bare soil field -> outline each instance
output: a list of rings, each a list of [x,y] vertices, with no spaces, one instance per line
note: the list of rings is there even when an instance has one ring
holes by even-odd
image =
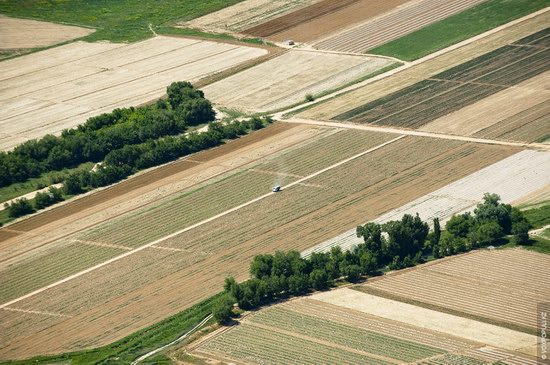
[[[291,39],[301,42],[310,42],[347,28],[367,19],[375,17],[407,2],[408,0],[325,0],[313,4],[309,6],[242,31],[253,36],[265,37],[271,40],[280,41]]]
[[[486,0],[463,0],[448,2],[444,2],[437,0],[422,0],[418,1],[412,1],[403,6],[388,12],[374,19],[366,21],[351,29],[330,37],[319,42],[314,45],[315,48],[337,51],[359,53],[365,53],[369,50],[383,44],[413,32],[419,29],[479,4]]]
[[[485,318],[495,321],[517,325],[533,329],[537,328],[536,306],[550,296],[550,288],[547,284],[549,273],[542,268],[550,266],[550,256],[521,249],[512,250],[480,250],[448,260],[441,260],[403,272],[397,272],[375,280],[362,288],[378,296],[377,292],[390,294],[398,300],[413,300],[421,305],[431,305]]]
[[[100,345],[114,340],[177,312],[218,291],[226,275],[232,274],[240,281],[248,276],[247,264],[254,255],[280,249],[305,249],[356,225],[443,186],[482,167],[497,161],[517,151],[508,147],[481,145],[424,138],[404,137],[291,187],[195,228],[160,241],[139,253],[143,260],[155,260],[146,255],[162,255],[161,251],[183,256],[186,260],[159,259],[157,264],[162,265],[166,261],[167,268],[159,271],[152,266],[140,274],[130,272],[137,269],[129,256],[12,304],[7,308],[60,313],[71,317],[41,331],[39,336],[32,334],[3,345],[0,351],[0,358],[22,357],[38,353],[50,353]],[[283,161],[288,161],[294,175],[313,171],[311,156],[304,158],[303,168],[293,162],[299,155],[308,156],[307,151],[317,151],[322,140],[295,147]],[[359,138],[348,132],[350,140],[363,140],[365,149],[390,140],[396,136],[364,131]],[[276,157],[251,167],[257,172],[281,173]],[[328,156],[328,161],[318,160],[318,168],[331,163],[337,158]],[[339,138],[339,132],[323,139]],[[340,138],[341,144],[354,146]],[[128,282],[133,275],[141,279]],[[134,238],[128,237],[130,246]],[[343,152],[349,156],[353,151]],[[98,280],[103,276],[109,280]]]
[[[131,44],[86,43],[79,42],[20,57],[0,63],[0,105],[5,112],[0,119],[0,149],[7,150],[26,139],[40,137],[46,133],[58,134],[64,129],[83,123],[87,118],[121,107],[135,106],[161,97],[171,82],[182,80],[193,82],[268,53],[265,49],[238,45],[170,37],[156,37],[145,41]]]
[[[388,77],[375,81],[342,96],[330,100],[301,113],[299,117],[314,119],[329,119],[362,105],[369,103],[447,70],[502,47],[547,28],[550,21],[550,11],[510,26],[505,29],[491,34],[452,50],[424,60],[420,60],[409,67]]]
[[[346,120],[351,122],[393,126],[416,129],[450,113],[475,104],[478,100],[497,94],[501,91],[527,80],[532,85],[537,76],[547,71],[550,67],[550,49],[539,45],[522,44],[522,40],[514,44],[503,47],[426,79],[374,101],[352,109],[333,118],[337,120]],[[481,129],[481,135],[489,138],[518,139],[522,141],[534,141],[545,140],[549,137],[547,128],[548,94],[546,100],[521,113],[523,106],[519,106],[519,113],[503,120],[504,127],[499,124],[493,128]],[[544,39],[548,34],[548,28],[536,34],[536,39]]]
[[[49,46],[89,35],[95,31],[94,29],[84,28],[33,20],[12,18],[0,14],[0,51],[18,51],[22,50]]]
[[[190,21],[179,24],[180,26],[201,29],[206,31],[227,33],[228,32],[241,32],[246,29],[253,27],[260,23],[266,22],[320,1],[322,0],[246,0],[218,11]]]
[[[408,324],[429,330],[438,332],[472,341],[510,350],[519,350],[536,345],[536,336],[465,318],[381,297],[346,288],[315,294],[312,299],[339,306],[367,313],[375,316]],[[382,279],[387,280],[386,275]]]
[[[399,220],[405,214],[415,215],[417,212],[423,220],[430,222],[437,216],[443,224],[454,214],[473,210],[482,199],[486,192],[498,193],[504,203],[516,203],[527,199],[531,201],[535,198],[539,200],[547,196],[550,185],[550,152],[522,151],[445,186],[384,214],[374,220],[379,223],[384,223],[391,220]],[[303,252],[302,255],[307,256],[313,252],[328,251],[332,247],[337,245],[345,250],[363,242],[361,238],[357,238],[355,226],[348,231],[319,244]]]
[[[292,50],[282,55],[256,66],[209,85],[203,88],[206,97],[217,105],[237,109],[249,111],[266,111],[279,109],[303,101],[308,94],[317,95],[324,91],[338,88],[387,66],[394,62],[383,58],[343,55],[306,51]]]

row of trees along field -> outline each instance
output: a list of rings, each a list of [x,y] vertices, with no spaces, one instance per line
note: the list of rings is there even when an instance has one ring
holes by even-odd
[[[357,281],[362,275],[378,275],[382,269],[396,270],[422,263],[427,256],[441,257],[467,251],[481,246],[495,244],[506,235],[513,234],[517,243],[524,244],[528,242],[529,223],[520,210],[507,204],[502,204],[497,194],[485,194],[483,202],[478,204],[473,214],[467,213],[453,216],[445,225],[445,231],[441,230],[439,219],[434,219],[431,232],[427,222],[422,221],[419,216],[404,215],[401,220],[380,224],[372,222],[357,227],[357,236],[363,238],[364,242],[345,252],[337,246],[325,253],[313,253],[307,258],[302,258],[298,252],[293,251],[255,256],[250,265],[251,279],[238,284],[232,276],[225,279],[224,294],[214,306],[214,316],[219,323],[225,323],[231,319],[233,305],[236,301],[241,309],[251,309],[289,295],[302,295],[312,290],[322,290],[332,286],[339,280]]]
[[[228,139],[234,139],[251,131],[262,128],[271,121],[268,117],[225,123],[214,123],[215,113],[210,102],[204,96],[203,92],[195,89],[189,82],[174,82],[167,89],[167,100],[161,99],[152,105],[120,109],[88,119],[84,124],[72,129],[64,130],[59,137],[48,135],[40,139],[27,141],[9,152],[0,152],[0,187],[23,181],[47,172],[75,167],[84,162],[104,162],[94,171],[76,171],[68,175],[64,181],[64,193],[68,195],[79,194],[92,188],[109,185],[122,179],[139,170],[171,161],[183,156],[219,145]],[[9,205],[10,215],[14,218],[41,208],[36,203],[34,208],[23,198]],[[185,133],[189,126],[210,123],[207,131],[202,133]]]

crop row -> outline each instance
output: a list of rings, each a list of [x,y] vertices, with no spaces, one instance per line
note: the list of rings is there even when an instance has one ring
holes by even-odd
[[[500,91],[506,87],[514,85],[542,73],[550,68],[550,49],[541,49],[532,47],[514,46],[505,46],[470,61],[464,63],[439,74],[428,80],[424,80],[374,101],[350,110],[333,118],[337,120],[349,120],[357,122],[391,125],[413,128],[417,128],[445,115],[477,102],[480,98],[484,98]]]
[[[392,364],[386,361],[379,360],[364,355],[300,338],[246,324],[242,324],[213,338],[199,347],[198,351],[217,354],[237,360],[242,360],[254,364],[286,365],[297,364],[370,364],[375,365]]]
[[[359,153],[367,150],[396,137],[387,134],[372,132],[353,130],[344,130],[338,132],[332,136],[317,140],[302,147],[294,149],[272,160],[258,166],[261,169],[301,175],[305,176]]]
[[[451,354],[447,354],[442,356],[438,357],[425,361],[418,363],[421,365],[486,365],[485,361],[461,355]]]
[[[86,244],[70,243],[58,245],[55,249],[49,251],[42,255],[38,255],[16,264],[7,267],[0,272],[0,276],[2,283],[0,290],[0,302],[5,302],[27,293],[77,272],[81,270],[124,252],[124,250],[116,248],[91,246]]]
[[[378,355],[390,357],[394,359],[410,362],[444,353],[441,350],[372,331],[366,330],[327,320],[301,314],[278,307],[274,307],[261,311],[252,317],[251,321],[315,338],[332,343]]]
[[[550,47],[550,27],[546,28],[529,36],[523,38],[515,42],[514,44],[527,45],[535,45],[543,47]]]
[[[373,316],[363,312],[355,311],[331,304],[315,300],[306,299],[292,301],[284,304],[284,308],[290,311],[311,316],[333,322],[344,324],[360,330],[371,331],[385,335],[392,338],[396,337],[406,341],[413,342],[431,348],[441,349],[441,352],[455,352],[464,350],[470,348],[471,344],[460,340],[457,338],[448,338],[439,333],[434,333],[402,323],[387,321],[380,317]]]

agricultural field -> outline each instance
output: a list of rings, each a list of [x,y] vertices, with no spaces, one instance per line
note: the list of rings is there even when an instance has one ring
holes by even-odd
[[[536,269],[550,266],[550,256],[521,249],[512,250],[482,250],[459,256],[450,260],[441,260],[401,273],[397,272],[372,281],[360,289],[375,295],[386,296],[405,302],[413,302],[417,305],[440,310],[449,310],[473,318],[482,318],[485,322],[492,323],[511,328],[524,328],[533,332],[537,329],[536,305],[543,302],[550,294],[550,286],[543,284],[548,282],[546,277],[548,273]]]
[[[515,42],[520,39],[530,36],[547,28],[550,21],[550,11],[546,11],[481,38],[479,38],[431,58],[420,63],[415,63],[391,74],[391,77],[379,77],[344,95],[337,97],[315,106],[299,114],[303,118],[328,120],[359,107],[370,103],[415,84],[428,79],[436,75]]]
[[[314,48],[336,51],[356,53],[365,53],[371,49],[415,31],[425,26],[438,21],[476,5],[482,3],[487,0],[457,0],[450,2],[442,2],[438,0],[422,0],[418,1],[412,1],[372,19],[366,21],[350,29],[330,37],[314,44]]]
[[[94,32],[94,29],[85,28],[24,19],[10,18],[0,14],[0,57],[20,54],[30,49],[50,46],[86,36]]]
[[[537,87],[538,76],[548,71],[550,67],[550,49],[543,44],[549,33],[549,28],[507,46],[503,47],[438,74],[374,101],[352,109],[333,118],[337,120],[416,129],[453,112],[475,104],[479,100],[502,92],[527,80],[527,93],[531,93],[531,87]],[[547,92],[542,101],[523,112],[522,105],[518,106],[517,114],[504,118],[501,123],[480,128],[474,135],[487,137],[528,142],[545,142],[550,136],[547,129],[548,97]],[[457,133],[462,130],[459,126],[452,127]],[[545,89],[544,78],[540,87]],[[463,122],[467,124],[468,118]]]
[[[326,91],[338,88],[395,63],[389,59],[370,57],[342,55],[307,51],[292,50],[261,64],[202,88],[207,98],[220,106],[248,111],[267,111],[280,109],[298,103],[303,102],[308,94],[314,96]]]
[[[187,27],[213,32],[223,32],[221,33],[234,32],[239,33],[247,29],[255,26],[259,24],[284,15],[320,1],[322,0],[245,0],[226,8],[189,21],[177,24],[178,26]]]
[[[524,346],[533,347],[534,336],[467,319],[365,294],[346,288],[342,288],[276,304],[251,313],[239,320],[237,325],[224,329],[186,346],[188,352],[205,361],[209,359],[251,364],[279,363],[284,364],[319,363],[340,363],[351,356],[363,356],[354,361],[373,363],[395,364],[400,363],[480,365],[500,361],[507,364],[535,364],[531,357],[515,350],[526,351]]]
[[[89,117],[111,111],[115,108],[139,105],[161,97],[170,83],[179,80],[195,81],[268,53],[265,49],[213,42],[169,37],[156,37],[145,41],[131,44],[97,43],[78,42],[9,60],[0,63],[0,105],[4,112],[0,120],[0,149],[7,150],[30,138],[40,137],[48,133],[59,134],[63,129],[73,127],[86,121]]]
[[[266,184],[266,195],[253,202],[217,216],[193,227],[191,222],[202,219],[193,213],[195,205],[198,212],[205,207],[210,195],[202,192],[219,185],[227,196],[239,197],[240,185],[226,183],[230,178],[218,180],[192,193],[175,195],[168,199],[152,203],[104,224],[81,231],[67,238],[83,244],[127,247],[123,257],[24,298],[16,299],[3,310],[21,310],[65,315],[54,324],[42,330],[39,339],[34,333],[25,338],[17,338],[0,349],[0,358],[14,358],[40,353],[67,351],[109,343],[192,305],[218,291],[226,275],[233,274],[240,280],[247,278],[247,263],[254,255],[279,249],[305,249],[356,225],[441,187],[448,183],[517,152],[515,148],[399,136],[351,130],[330,130],[309,141],[250,164],[244,173],[234,175],[234,179],[251,178],[248,182],[237,180],[239,184],[252,184],[257,181],[285,176],[294,182],[283,186],[283,193],[269,194],[271,184]],[[156,225],[164,236],[155,241],[139,239],[149,233],[139,228],[151,221],[167,221],[168,225]],[[177,227],[168,213],[165,219],[155,219],[165,208],[182,224]],[[162,263],[162,270],[154,266],[141,268],[133,261]],[[195,195],[203,200],[188,201],[187,214],[179,216],[178,206],[185,211],[185,201]],[[12,260],[15,269],[22,259],[16,256]],[[105,330],[113,323],[117,323],[117,329]],[[125,240],[117,230],[127,232]],[[150,208],[157,212],[153,217],[148,212]],[[208,215],[216,214],[210,206]],[[61,239],[51,245],[61,245]],[[342,180],[353,182],[343,185]],[[236,200],[227,206],[241,202]]]
[[[329,34],[340,31],[365,20],[379,15],[407,2],[407,0],[374,1],[358,0],[324,0],[306,7],[247,29],[242,31],[247,34],[280,42],[286,39],[292,39],[296,41],[310,43]]]
[[[383,223],[393,220],[399,220],[405,214],[414,215],[418,213],[423,220],[429,222],[437,216],[443,225],[452,215],[467,211],[472,211],[481,200],[486,192],[498,193],[504,203],[511,203],[515,204],[523,201],[527,197],[539,199],[543,198],[550,188],[550,152],[522,151],[449,184],[439,189],[379,216],[374,221],[378,223]],[[313,252],[329,251],[331,247],[339,246],[344,250],[364,242],[357,237],[355,226],[350,230],[306,250],[301,255],[308,256]]]

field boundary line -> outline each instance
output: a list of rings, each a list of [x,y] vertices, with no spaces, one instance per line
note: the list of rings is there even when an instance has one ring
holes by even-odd
[[[69,318],[73,316],[59,313],[48,312],[42,311],[29,310],[17,308],[15,308],[6,307],[1,309],[15,312],[19,312],[31,314],[37,314],[49,316],[60,317],[65,317]]]
[[[272,191],[268,193],[206,219],[168,235],[160,238],[149,243],[114,257],[108,260],[71,275],[63,279],[57,281],[0,305],[0,310],[8,306],[52,288],[112,263],[174,237],[210,222],[255,203],[275,194],[281,193]],[[295,181],[281,188],[281,191],[301,183],[305,181],[344,164],[355,159],[384,147],[405,137],[406,136],[401,134],[398,137],[336,163],[303,178]]]
[[[293,118],[291,119],[285,119],[281,122],[289,123],[306,124],[330,127],[339,128],[343,128],[363,130],[374,132],[378,132],[413,136],[437,138],[441,139],[454,140],[466,142],[488,144],[525,148],[550,151],[550,145],[539,143],[516,142],[496,140],[473,137],[423,131],[407,129],[402,129],[395,127],[390,127],[374,125],[360,125],[347,122],[334,122],[313,120],[305,119]]]

